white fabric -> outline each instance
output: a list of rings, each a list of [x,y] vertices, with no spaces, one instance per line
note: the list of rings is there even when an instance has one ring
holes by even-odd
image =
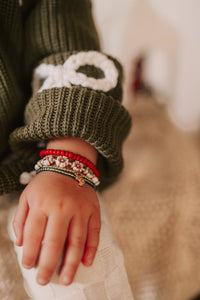
[[[58,276],[56,271],[50,283],[44,287],[37,284],[35,279],[36,277],[37,269],[35,268],[28,270],[22,267],[21,263],[22,255],[22,247],[15,247],[19,263],[24,279],[25,288],[29,296],[34,300],[133,300],[133,298],[131,290],[124,265],[123,255],[111,232],[110,227],[100,200],[101,210],[101,216],[102,224],[100,236],[100,242],[94,263],[91,267],[85,267],[82,263],[79,267],[73,283],[69,286],[60,285],[58,281]],[[12,217],[11,215],[8,228],[10,236],[13,241],[16,239],[11,224]]]
[[[59,65],[55,66],[51,64],[47,64],[43,63],[36,68],[34,72],[33,87],[33,93],[44,91],[42,90],[58,87],[56,88],[66,87],[70,88],[73,85],[78,85],[96,90],[100,90],[106,92],[117,86],[118,77],[118,71],[113,61],[103,54],[96,51],[92,51],[84,52],[83,51],[76,54],[71,55],[65,62],[63,65]],[[82,73],[77,71],[80,67],[86,65],[92,65],[96,67],[101,69],[104,73],[105,78],[98,79],[88,76]],[[45,79],[41,87],[40,86],[40,79]]]

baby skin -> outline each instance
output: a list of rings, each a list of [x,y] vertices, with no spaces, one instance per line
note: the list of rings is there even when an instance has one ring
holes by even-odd
[[[68,285],[72,283],[78,267],[81,262],[86,266],[92,265],[98,246],[101,223],[100,218],[100,208],[96,192],[90,185],[85,184],[81,187],[74,179],[64,175],[46,171],[36,175],[26,187],[23,191],[20,197],[18,206],[13,221],[13,227],[16,237],[16,246],[23,246],[23,251],[22,264],[24,268],[30,269],[38,265],[38,270],[36,279],[39,285],[46,285],[49,281],[62,258],[62,263],[59,275],[59,280],[61,284]],[[80,154],[86,157],[95,164],[97,157],[97,152],[93,147],[83,140],[76,138],[57,138],[48,142],[47,148],[67,150]]]

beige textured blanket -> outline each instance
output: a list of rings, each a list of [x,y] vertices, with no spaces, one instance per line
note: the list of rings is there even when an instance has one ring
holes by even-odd
[[[112,187],[104,192],[104,198],[105,206],[111,222],[113,230],[124,252],[126,265],[135,300],[188,300],[200,291],[200,138],[181,132],[172,125],[165,113],[164,108],[158,106],[150,99],[140,99],[130,108],[134,118],[132,131],[124,146],[125,168],[120,180]],[[9,210],[13,205],[1,196],[0,204],[0,300],[23,300],[27,299],[23,286],[12,245],[8,238],[6,231],[7,218]]]

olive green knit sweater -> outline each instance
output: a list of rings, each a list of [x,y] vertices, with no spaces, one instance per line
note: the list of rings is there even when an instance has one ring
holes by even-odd
[[[22,7],[17,0],[0,0],[0,7],[0,128],[1,132],[0,141],[0,148],[1,162],[8,154],[12,153],[12,162],[0,164],[0,195],[23,187],[19,184],[19,177],[22,171],[31,171],[35,163],[39,158],[40,142],[46,142],[52,138],[66,136],[78,137],[88,142],[98,150],[98,156],[97,166],[100,172],[101,189],[114,181],[121,171],[123,163],[121,151],[122,143],[127,135],[131,125],[131,120],[128,113],[121,104],[122,92],[121,88],[122,70],[119,63],[113,58],[100,52],[99,42],[91,13],[91,4],[89,0],[24,0]]]

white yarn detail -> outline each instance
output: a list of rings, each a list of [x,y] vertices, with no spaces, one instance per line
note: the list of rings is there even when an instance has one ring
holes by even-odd
[[[67,59],[63,65],[59,65],[55,66],[51,64],[46,64],[44,63],[37,67],[34,72],[33,93],[56,87],[58,88],[62,87],[66,87],[70,88],[73,85],[78,85],[96,90],[100,90],[106,92],[117,86],[118,77],[118,71],[113,61],[103,54],[96,51],[90,51],[86,52],[80,52],[76,54],[72,55]],[[104,72],[104,78],[97,79],[92,77],[89,77],[81,72],[77,72],[78,68],[85,65],[92,65],[100,69]],[[41,87],[39,85],[41,79],[45,79]]]
[[[20,183],[24,185],[28,184],[33,178],[34,176],[35,178],[36,172],[34,169],[33,171],[29,172],[25,172],[21,173],[19,180]]]

